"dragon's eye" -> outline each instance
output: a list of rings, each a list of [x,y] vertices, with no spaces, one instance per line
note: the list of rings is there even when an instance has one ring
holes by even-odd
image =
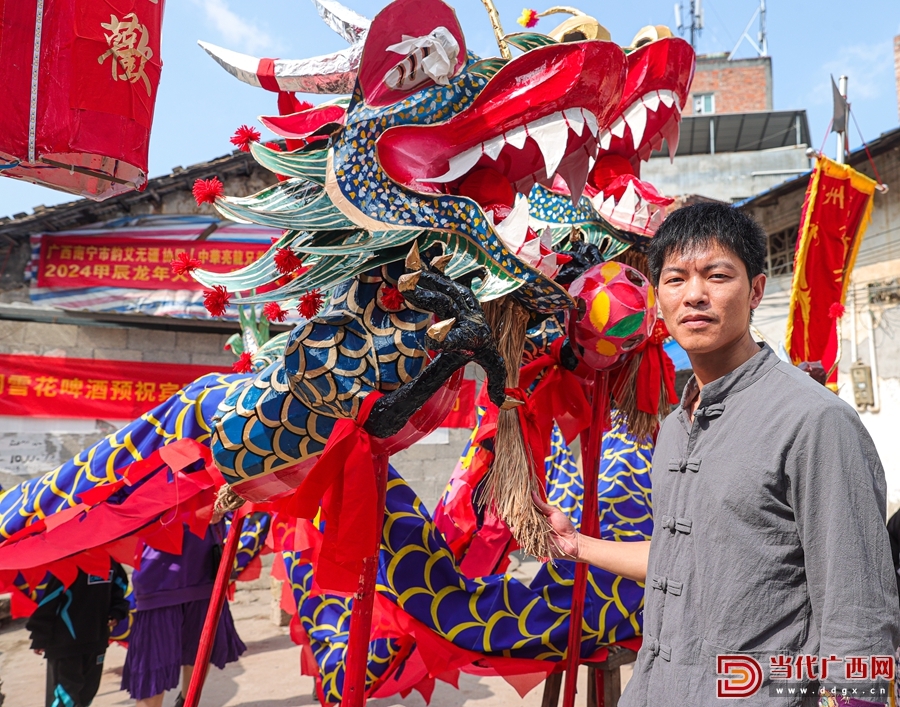
[[[429,83],[435,82],[447,86],[456,69],[460,46],[446,27],[437,27],[430,34],[420,37],[411,37],[404,35],[403,41],[387,47],[387,51],[406,55],[403,59],[387,71],[383,79],[386,86],[393,90],[407,92],[418,89]]]

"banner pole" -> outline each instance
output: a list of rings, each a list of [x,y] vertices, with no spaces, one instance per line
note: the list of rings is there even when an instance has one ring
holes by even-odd
[[[591,424],[586,432],[581,433],[583,494],[580,532],[587,537],[599,537],[598,479],[600,464],[602,457],[602,439],[606,421],[608,393],[607,389],[608,373],[600,371],[595,371],[591,389]],[[563,707],[573,707],[577,689],[577,678],[581,655],[581,640],[587,579],[589,568],[585,562],[577,562],[575,568],[575,575],[570,614]]]
[[[197,707],[208,671],[210,658],[216,633],[226,598],[226,593],[239,544],[240,537],[246,517],[239,510],[236,511],[229,530],[222,558],[219,564],[211,598],[201,634],[201,638],[185,702],[183,707]]]
[[[364,567],[359,579],[359,587],[353,599],[345,663],[344,680],[341,707],[362,707],[366,701],[366,679],[368,659],[368,651],[372,622],[386,500],[386,493],[388,470],[388,455],[382,454],[377,456],[375,461],[377,498],[376,502],[378,525],[377,539],[373,554],[364,560]]]

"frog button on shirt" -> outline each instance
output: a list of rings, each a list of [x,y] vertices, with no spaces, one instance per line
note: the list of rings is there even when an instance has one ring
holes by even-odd
[[[716,654],[749,654],[761,663],[765,681],[756,695],[741,702],[750,705],[814,705],[815,695],[777,698],[769,694],[769,656],[777,653],[850,656],[891,654],[900,641],[900,608],[885,523],[885,476],[871,439],[854,410],[825,388],[763,346],[758,354],[727,375],[704,386],[693,420],[688,411],[699,392],[693,380],[686,386],[683,405],[668,416],[660,429],[652,473],[655,523],[649,558],[644,617],[644,644],[620,704],[624,707],[654,707],[667,704],[722,705],[716,694]]]

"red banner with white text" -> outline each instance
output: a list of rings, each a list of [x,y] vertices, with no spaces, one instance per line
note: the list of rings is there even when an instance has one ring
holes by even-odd
[[[838,354],[837,321],[843,315],[846,292],[858,250],[871,215],[873,196],[876,185],[874,181],[850,167],[820,156],[810,180],[803,208],[796,250],[786,340],[786,347],[794,364],[819,361],[829,373],[828,385],[836,390],[837,376],[836,363]]]
[[[136,418],[171,397],[186,384],[208,373],[225,371],[210,366],[69,358],[17,355],[0,355],[0,415],[27,417],[84,418],[126,420]]]
[[[116,287],[161,290],[201,290],[205,287],[187,275],[175,275],[169,266],[179,253],[186,253],[200,262],[203,269],[215,272],[229,272],[251,264],[269,249],[270,244],[217,241],[196,241],[147,239],[55,237],[49,235],[42,237],[37,282],[39,287],[56,288]]]

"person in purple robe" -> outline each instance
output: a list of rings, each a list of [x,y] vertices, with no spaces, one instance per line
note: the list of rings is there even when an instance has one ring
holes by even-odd
[[[147,546],[143,551],[141,565],[131,576],[136,603],[136,610],[122,677],[122,689],[127,691],[139,707],[162,707],[164,692],[178,687],[181,677],[181,690],[175,705],[181,707],[184,703],[194,664],[220,558],[224,532],[224,522],[210,525],[202,540],[185,528],[182,553],[178,555],[159,551]],[[239,658],[247,648],[238,635],[226,601],[217,629],[210,662],[220,669]]]

